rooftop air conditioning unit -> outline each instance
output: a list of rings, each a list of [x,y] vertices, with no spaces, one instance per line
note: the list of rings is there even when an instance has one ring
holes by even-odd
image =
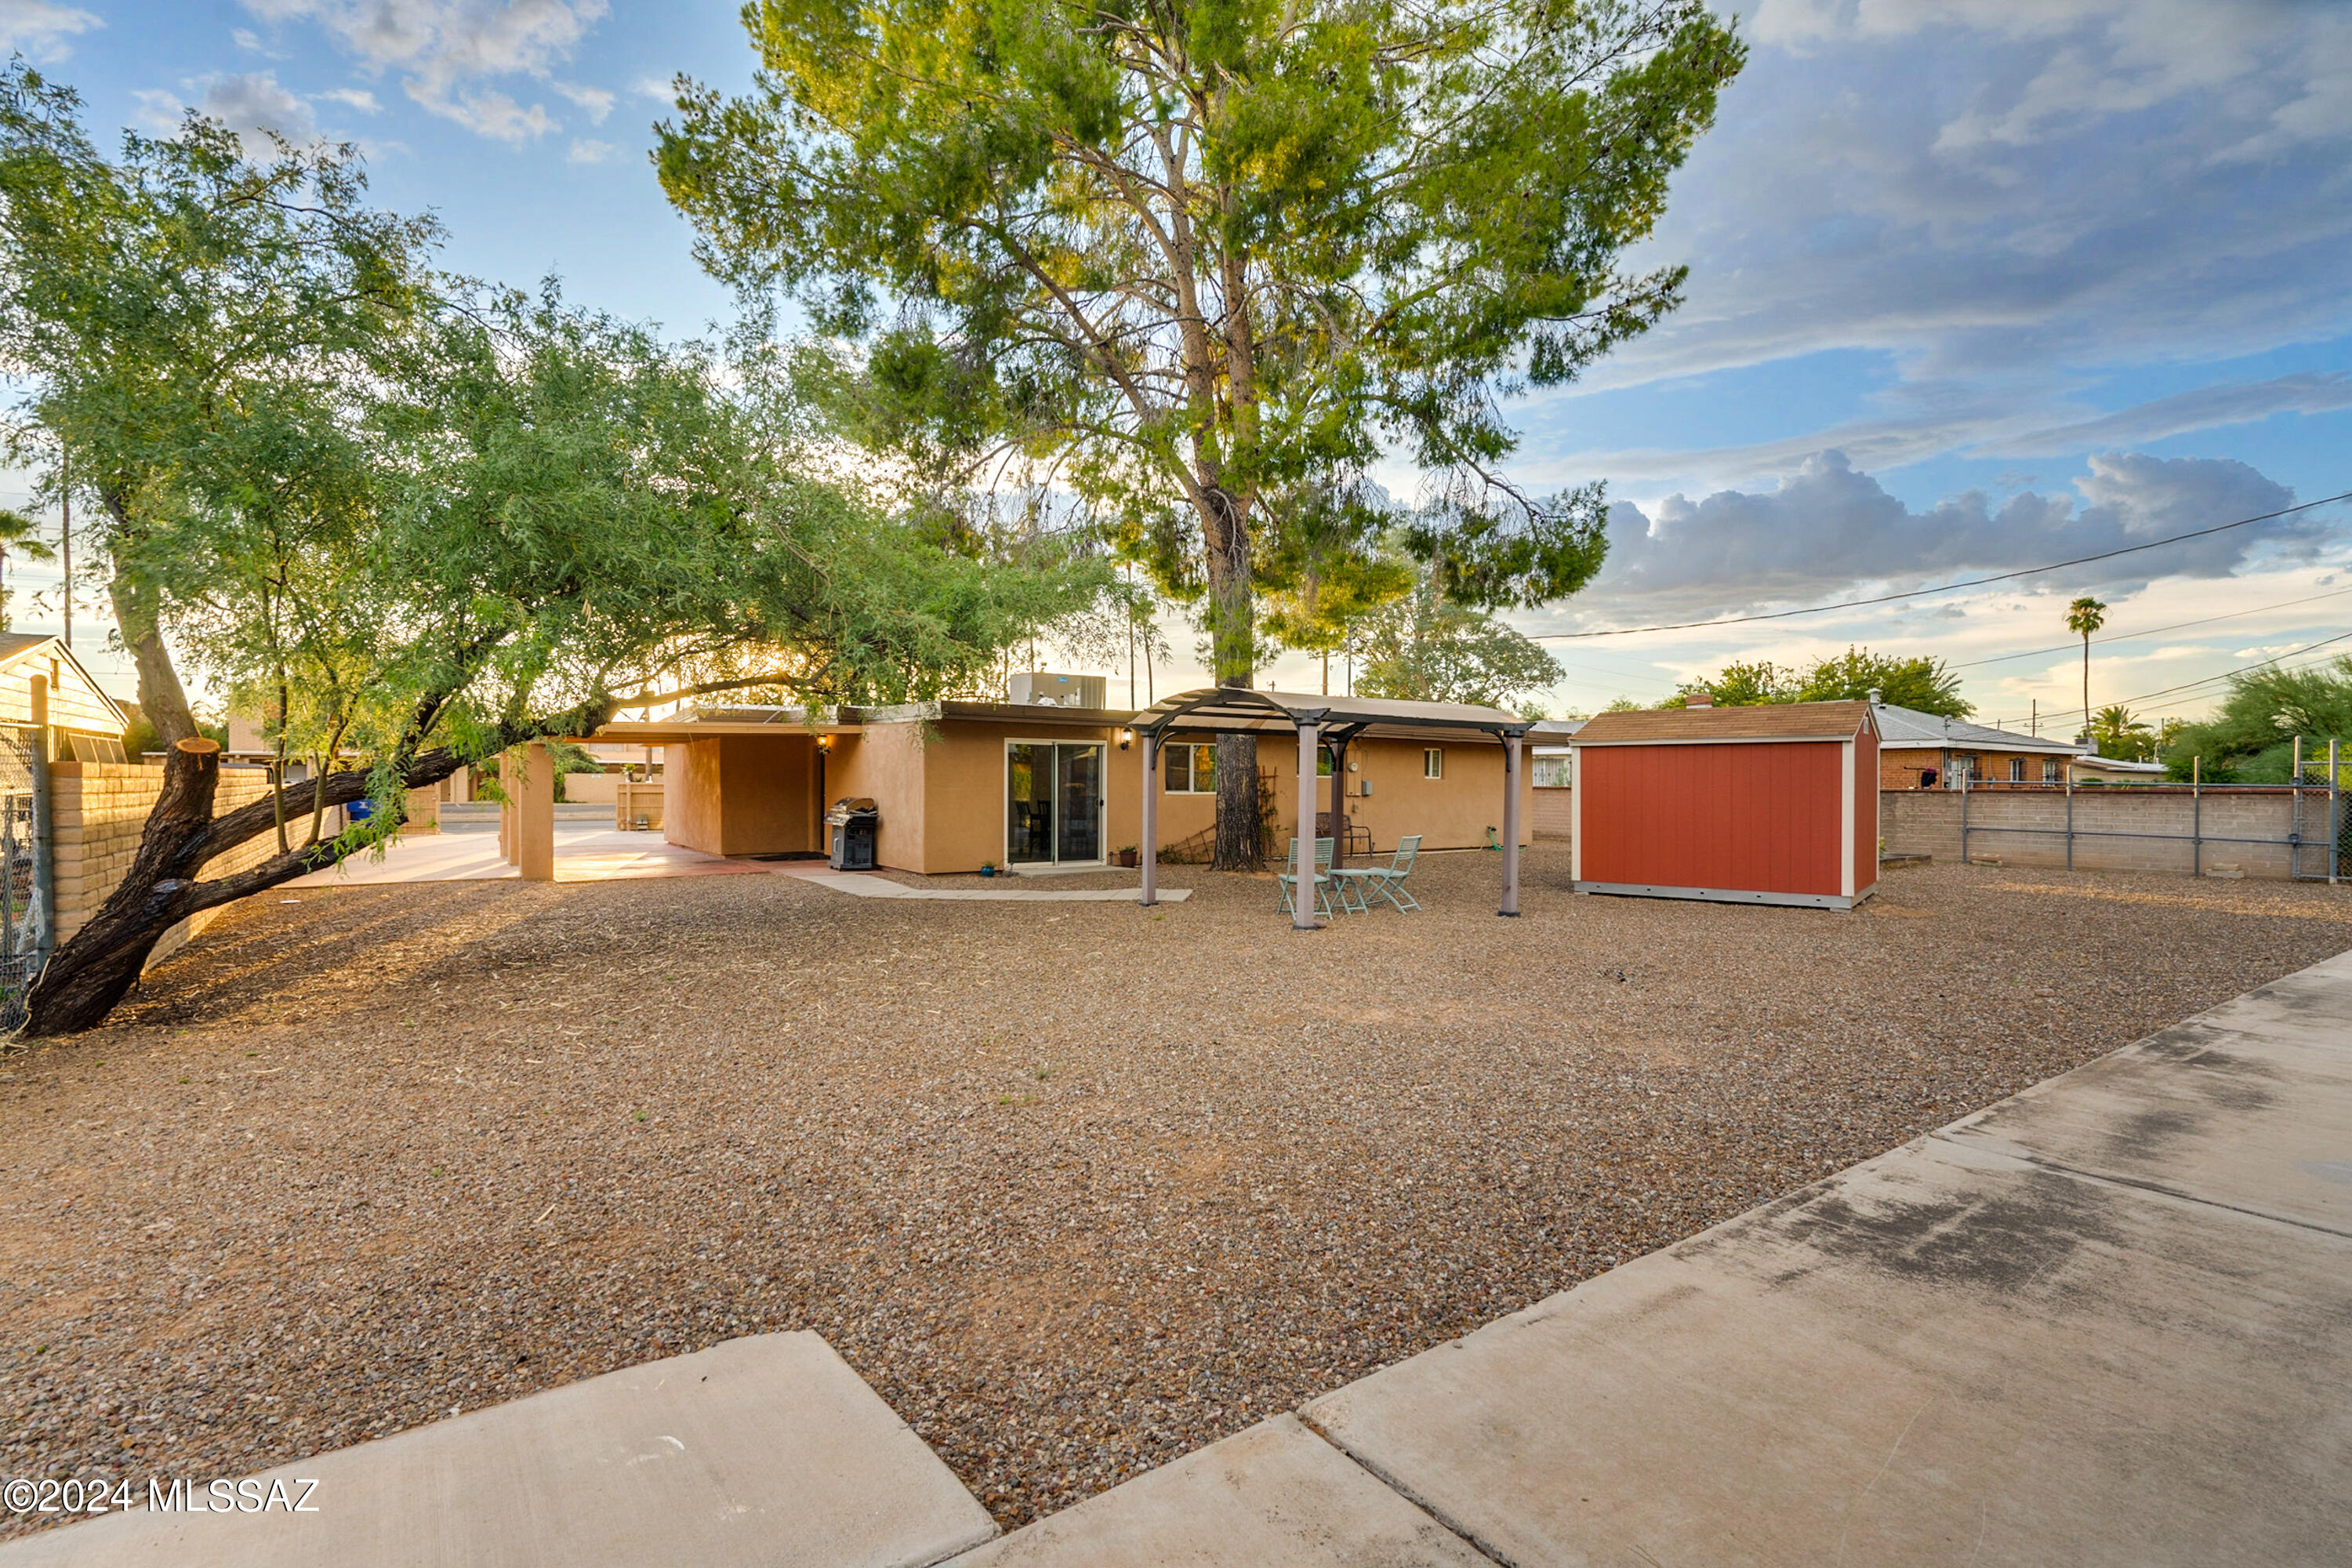
[[[1043,672],[1017,672],[1011,677],[1008,691],[1009,702],[1022,706],[1052,706],[1099,710],[1105,707],[1107,697],[1107,677],[1101,676],[1056,674]]]

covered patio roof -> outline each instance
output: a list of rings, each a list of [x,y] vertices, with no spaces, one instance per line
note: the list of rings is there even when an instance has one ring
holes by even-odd
[[[1534,723],[1501,710],[1470,705],[1219,687],[1176,694],[1134,715],[1131,726],[1141,742],[1142,792],[1141,904],[1156,902],[1158,842],[1156,772],[1159,751],[1170,735],[1296,731],[1298,749],[1297,837],[1295,845],[1293,923],[1299,930],[1318,930],[1316,917],[1315,826],[1318,751],[1327,744],[1332,749],[1331,819],[1336,827],[1343,817],[1344,751],[1355,739],[1489,740],[1505,750],[1501,915],[1515,918],[1518,912],[1518,792],[1522,743]],[[1339,865],[1343,850],[1335,830],[1332,864]]]
[[[1156,737],[1182,732],[1240,732],[1294,730],[1307,723],[1349,738],[1457,739],[1482,734],[1498,742],[1528,733],[1533,722],[1497,709],[1472,705],[1220,687],[1178,693],[1133,716],[1133,728]]]

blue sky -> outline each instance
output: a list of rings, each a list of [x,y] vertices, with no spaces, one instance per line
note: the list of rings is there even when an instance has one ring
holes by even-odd
[[[1539,488],[1605,478],[1613,499],[1611,564],[1582,595],[1516,620],[1531,633],[1603,630],[1870,596],[2069,559],[2352,489],[2352,6],[2272,0],[1764,0],[1742,22],[1753,58],[1676,184],[1665,221],[1634,262],[1690,265],[1685,308],[1575,388],[1522,403],[1518,478]],[[454,268],[517,284],[556,271],[575,299],[690,333],[730,313],[727,293],[700,274],[645,158],[675,73],[739,89],[752,66],[733,5],[622,0],[0,0],[0,37],[86,93],[92,124],[163,128],[192,105],[243,128],[349,137],[367,149],[380,201],[442,215]],[[2199,711],[2220,672],[2352,629],[2352,509],[2340,506],[2105,564],[1891,605],[1730,627],[1554,642],[1570,673],[1549,705],[1580,711],[1621,694],[1651,700],[1732,658],[1797,661],[1853,643],[1949,658],[1989,720],[2079,707],[2077,660],[2061,646],[2064,600],[2084,591],[2109,600],[2112,645],[2096,651],[2094,701],[2140,698],[2155,716]],[[1296,662],[1275,670],[1284,686],[1313,679]]]

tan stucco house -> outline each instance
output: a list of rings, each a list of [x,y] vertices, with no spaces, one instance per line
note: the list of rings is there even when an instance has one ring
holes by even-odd
[[[870,797],[879,811],[877,859],[887,868],[930,875],[976,870],[985,862],[1018,870],[1107,865],[1142,837],[1142,752],[1126,710],[943,700],[884,710],[705,709],[667,720],[608,723],[593,739],[664,747],[665,837],[684,846],[719,855],[814,855],[825,851],[824,808],[843,797]],[[1384,854],[1402,835],[1421,834],[1425,849],[1481,847],[1502,825],[1503,745],[1482,735],[1404,740],[1360,737],[1347,746],[1339,793],[1348,816]],[[1171,848],[1213,827],[1214,813],[1213,741],[1187,735],[1164,743],[1153,773],[1160,845]],[[1262,792],[1270,797],[1278,838],[1296,832],[1298,756],[1286,735],[1264,738],[1257,752]],[[1531,791],[1522,770],[1522,837],[1532,822]],[[1328,780],[1319,786],[1318,811],[1328,810]]]

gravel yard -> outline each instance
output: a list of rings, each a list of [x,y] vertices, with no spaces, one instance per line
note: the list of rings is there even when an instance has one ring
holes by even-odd
[[[1382,913],[1306,935],[1274,914],[1272,882],[1174,868],[1193,900],[1167,908],[854,900],[784,875],[543,886],[485,882],[311,889],[237,910],[164,967],[110,1028],[0,1060],[1,1475],[233,1475],[743,1332],[807,1327],[822,1332],[1011,1527],[2352,944],[2352,889],[1936,866],[1892,873],[1862,914],[1568,897],[1566,855],[1545,846],[1528,857],[1524,919],[1495,918],[1496,857],[1428,856],[1413,877],[1427,913]]]

